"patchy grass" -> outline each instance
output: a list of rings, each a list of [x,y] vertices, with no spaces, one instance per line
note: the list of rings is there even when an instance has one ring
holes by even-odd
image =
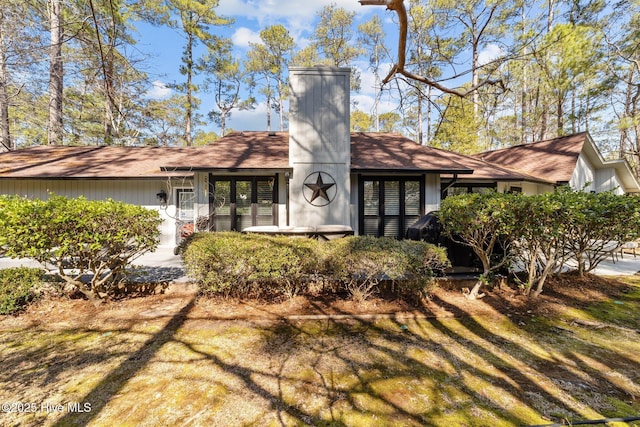
[[[585,290],[559,286],[530,307],[520,306],[505,311],[505,302],[492,306],[493,296],[470,304],[456,292],[443,292],[429,302],[456,316],[437,317],[428,313],[421,316],[308,320],[265,317],[239,320],[217,319],[209,312],[216,307],[210,300],[196,300],[194,294],[171,294],[110,303],[99,309],[80,310],[85,301],[59,302],[53,307],[40,303],[29,318],[5,318],[0,323],[0,352],[4,368],[0,372],[0,403],[36,403],[37,411],[0,413],[0,425],[184,426],[283,425],[354,426],[388,425],[409,426],[513,426],[640,415],[640,276],[615,283],[619,292],[598,293],[599,282],[588,288],[590,297],[579,299]],[[68,402],[89,403],[89,412],[69,412]]]

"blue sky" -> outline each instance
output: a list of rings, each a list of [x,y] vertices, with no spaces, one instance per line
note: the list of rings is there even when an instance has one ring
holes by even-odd
[[[235,23],[227,28],[217,27],[215,31],[231,39],[238,57],[242,58],[248,49],[250,42],[259,43],[259,32],[265,27],[276,24],[282,24],[287,28],[299,48],[305,47],[309,42],[317,21],[317,14],[323,7],[334,3],[338,6],[356,13],[355,26],[368,20],[376,13],[381,18],[388,38],[387,47],[395,55],[397,47],[397,36],[398,28],[395,20],[396,14],[386,10],[385,6],[361,6],[357,0],[306,0],[302,2],[298,0],[220,0],[219,6],[216,10],[219,15],[235,18]],[[184,77],[179,73],[180,59],[185,40],[180,32],[164,27],[160,28],[141,23],[137,25],[139,33],[138,49],[149,56],[146,68],[154,85],[149,92],[149,97],[160,98],[170,95],[171,91],[164,84],[184,81]],[[266,114],[264,104],[260,104],[252,111],[234,111],[227,127],[237,130],[266,130]],[[353,64],[360,69],[362,77],[362,87],[360,92],[352,97],[358,102],[358,109],[372,113],[376,94],[374,87],[372,74],[367,70],[367,63],[363,61]],[[210,94],[202,93],[198,97],[202,100],[200,111],[206,119],[206,113],[213,108],[213,101]],[[383,96],[379,101],[380,112],[393,110],[396,105],[393,99]],[[218,127],[211,122],[205,129],[219,132]],[[272,117],[272,130],[279,130],[277,119]],[[383,76],[389,68],[384,68],[382,72]]]
[[[249,48],[249,43],[259,43],[259,32],[265,27],[276,24],[282,24],[287,28],[300,49],[307,45],[317,22],[317,14],[323,7],[334,3],[343,8],[356,12],[356,25],[369,19],[374,14],[378,14],[385,24],[385,29],[395,50],[397,26],[392,19],[395,15],[385,10],[385,6],[361,6],[357,0],[306,0],[302,3],[298,0],[220,0],[219,6],[216,10],[219,15],[235,18],[235,23],[228,28],[216,27],[215,31],[232,39],[237,57],[242,58]],[[137,48],[148,57],[145,68],[154,84],[149,91],[149,96],[156,98],[168,97],[172,92],[165,84],[184,82],[184,77],[179,73],[180,59],[185,40],[180,32],[166,27],[156,27],[142,23],[137,23],[138,41]],[[255,110],[242,112],[234,111],[227,126],[237,130],[266,130],[266,114],[264,104],[258,104]],[[355,64],[361,69],[363,80],[361,93],[356,96],[363,111],[371,110],[374,100],[373,79],[366,69],[367,63]],[[204,115],[213,108],[213,101],[210,94],[202,93],[198,95],[202,101],[200,112]],[[382,107],[383,111],[388,111],[395,105],[389,100],[387,105]],[[206,130],[219,131],[214,123],[206,126]],[[272,120],[272,130],[279,130],[277,120]]]

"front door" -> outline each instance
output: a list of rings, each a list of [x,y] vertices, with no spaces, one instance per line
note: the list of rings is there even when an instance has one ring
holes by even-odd
[[[176,244],[179,244],[182,240],[190,235],[194,232],[194,227],[195,213],[194,209],[195,195],[193,189],[176,189],[176,209],[177,207],[176,216]]]

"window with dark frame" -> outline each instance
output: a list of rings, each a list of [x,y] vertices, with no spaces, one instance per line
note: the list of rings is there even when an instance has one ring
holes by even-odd
[[[494,191],[498,188],[496,183],[458,183],[447,188],[442,195],[444,199],[449,196],[471,193],[485,193],[489,191]],[[444,182],[441,186],[443,191],[448,185]]]
[[[376,236],[386,236],[400,239],[405,237],[407,228],[424,214],[424,194],[425,186],[423,177],[360,177],[360,183],[359,202],[360,206],[359,223],[360,234]]]
[[[216,231],[242,231],[245,227],[260,225],[277,225],[277,176],[241,177],[215,177],[210,174],[210,212],[212,212],[212,229]]]

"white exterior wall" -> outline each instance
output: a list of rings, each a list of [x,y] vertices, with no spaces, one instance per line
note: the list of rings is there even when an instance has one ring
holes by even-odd
[[[506,182],[502,181],[497,183],[497,191],[501,193],[505,193],[512,187],[519,187],[522,189],[522,193],[526,195],[532,195],[541,194],[554,191],[554,186],[549,184],[542,184],[524,181],[520,182]]]
[[[592,191],[596,191],[596,176],[594,168],[581,152],[578,158],[574,172],[569,183],[570,187],[574,189],[588,192]]]
[[[193,188],[195,197],[194,210],[194,214],[196,222],[199,217],[209,217],[209,192],[208,173],[194,173]],[[175,202],[173,208],[176,209]]]
[[[425,205],[424,210],[425,214],[430,212],[435,211],[440,209],[441,199],[441,187],[440,176],[437,174],[427,174],[425,177]]]
[[[288,225],[287,222],[287,201],[289,196],[288,189],[288,185],[290,185],[290,177],[283,173],[279,173],[278,176],[278,201],[279,201],[277,210],[278,214],[277,225],[281,227],[284,227]]]
[[[614,194],[622,195],[626,193],[622,187],[621,181],[615,169],[611,167],[609,168],[601,169],[596,171],[596,191],[601,192],[609,191],[614,190]]]
[[[161,227],[161,237],[160,246],[173,246],[175,242],[175,221],[172,217],[176,212],[175,202],[169,191],[166,181],[160,180],[48,180],[22,179],[20,180],[0,180],[0,194],[24,196],[36,199],[47,199],[51,193],[71,198],[82,196],[89,200],[105,200],[111,198],[113,200],[157,210],[163,220]],[[163,189],[170,197],[168,206],[162,208],[156,196]]]

